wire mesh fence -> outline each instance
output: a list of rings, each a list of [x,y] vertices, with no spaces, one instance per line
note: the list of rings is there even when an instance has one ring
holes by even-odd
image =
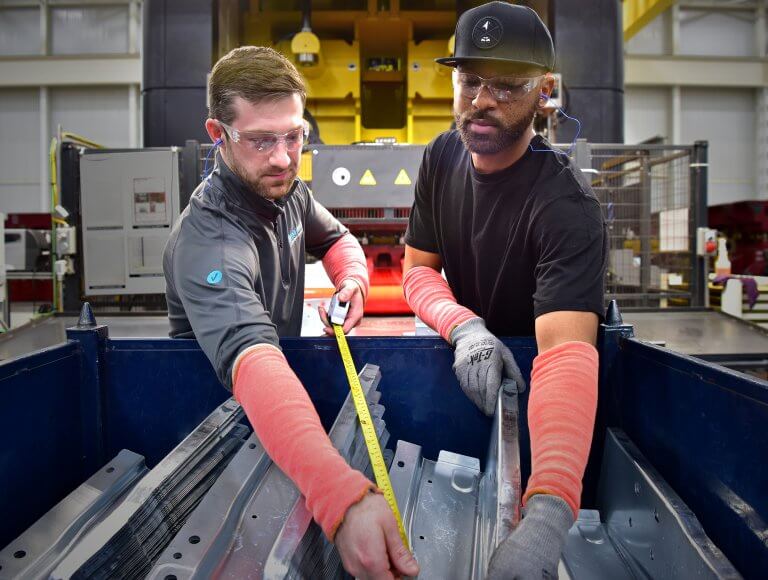
[[[616,299],[622,307],[650,307],[654,308],[698,306],[697,287],[701,284],[695,245],[696,222],[700,203],[706,203],[706,191],[701,189],[704,185],[692,170],[696,165],[696,146],[588,144],[589,158],[576,160],[585,171],[603,207],[609,235],[609,261],[606,283],[606,299]]]

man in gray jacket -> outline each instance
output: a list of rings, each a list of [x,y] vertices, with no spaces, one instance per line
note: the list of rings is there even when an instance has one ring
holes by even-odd
[[[308,508],[327,536],[336,543],[347,572],[361,578],[388,578],[417,575],[418,565],[401,541],[393,514],[379,490],[362,473],[352,470],[332,445],[303,386],[288,365],[280,349],[278,336],[299,336],[303,305],[305,250],[321,260],[342,301],[351,303],[344,332],[360,322],[369,285],[366,260],[358,241],[316,200],[297,174],[307,126],[303,116],[306,89],[297,69],[284,57],[268,47],[241,47],[224,56],[213,68],[209,84],[210,108],[206,128],[217,149],[214,172],[200,184],[173,230],[163,256],[172,337],[196,338],[213,366],[222,384],[233,391],[267,452],[305,496]]]

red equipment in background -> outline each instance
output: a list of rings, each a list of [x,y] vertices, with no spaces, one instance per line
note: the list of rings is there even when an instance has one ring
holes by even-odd
[[[44,304],[53,302],[53,286],[52,277],[41,278],[43,274],[50,273],[50,263],[41,264],[38,272],[29,272],[29,278],[13,278],[9,276],[8,283],[8,302],[28,302]],[[14,229],[52,230],[51,213],[9,213],[5,221],[5,230]]]
[[[709,207],[708,218],[709,226],[723,233],[728,240],[732,274],[762,275],[768,275],[768,263],[766,259],[768,252],[768,201],[747,201],[735,203]]]

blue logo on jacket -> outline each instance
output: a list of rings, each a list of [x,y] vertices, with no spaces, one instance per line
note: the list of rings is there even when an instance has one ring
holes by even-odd
[[[217,270],[212,270],[208,275],[206,279],[209,284],[215,285],[221,282],[223,276],[221,271]]]
[[[288,234],[289,244],[293,244],[296,239],[302,234],[303,230],[302,224],[299,224],[291,230]]]

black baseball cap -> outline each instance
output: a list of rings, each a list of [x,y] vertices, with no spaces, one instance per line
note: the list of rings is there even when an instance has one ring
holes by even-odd
[[[438,63],[449,66],[457,66],[465,62],[481,61],[518,63],[535,66],[551,72],[554,68],[555,54],[553,42],[549,31],[535,11],[530,8],[501,1],[493,1],[466,11],[460,17],[456,25],[454,56],[435,59]]]

